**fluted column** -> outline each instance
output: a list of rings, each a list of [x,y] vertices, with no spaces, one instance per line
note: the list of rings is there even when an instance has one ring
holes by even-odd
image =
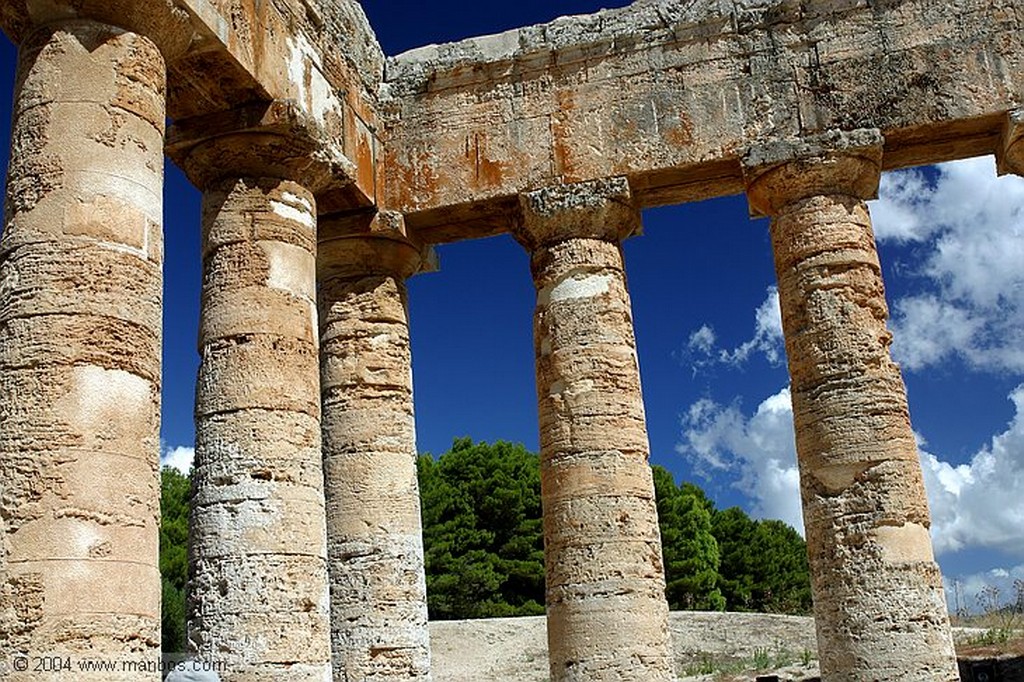
[[[32,2],[23,18],[24,35],[11,35],[20,45],[11,152],[0,259],[0,549],[0,671],[4,680],[158,680],[161,581],[158,568],[159,466],[163,243],[162,226],[163,152],[166,83],[165,57],[178,54],[190,36],[185,13],[160,0],[148,3],[145,13],[123,2]],[[75,670],[37,670],[35,661],[44,656],[70,663]],[[85,659],[115,662],[115,670],[92,672],[77,668]],[[143,662],[151,673],[121,669],[123,661]],[[12,666],[14,656],[28,656],[28,671]]]
[[[329,610],[321,453],[318,343],[315,299],[316,203],[299,170],[284,165],[290,138],[271,134],[232,134],[201,143],[190,153],[185,167],[203,189],[203,278],[199,345],[202,358],[197,385],[196,418],[196,453],[190,533],[189,639],[199,660],[224,665],[223,682],[330,679]]]
[[[866,201],[877,193],[881,161],[881,136],[875,131],[857,131],[804,142],[795,150],[782,145],[753,152],[747,159],[748,196],[754,212],[772,217],[771,229],[792,387],[794,419],[822,675],[827,682],[921,680],[944,681],[959,680],[940,573],[933,556],[928,505],[902,377],[890,354],[891,333],[886,328],[888,313],[876,246]]]
[[[593,680],[638,681],[675,680],[669,640],[662,557],[637,356],[620,240],[638,229],[640,220],[625,179],[616,179],[547,188],[521,197],[522,217],[516,236],[531,254],[531,267],[537,294],[534,331],[540,427],[548,632],[551,677],[555,682]]]
[[[331,598],[334,681],[343,682],[362,680],[430,680],[430,659],[420,502],[417,476],[411,357],[405,280],[424,265],[423,251],[406,240],[401,215],[386,213],[374,217],[322,219],[322,230],[339,234],[321,241],[319,253],[324,460]]]

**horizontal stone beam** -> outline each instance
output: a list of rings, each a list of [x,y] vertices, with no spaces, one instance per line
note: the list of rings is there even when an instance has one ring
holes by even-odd
[[[382,173],[378,170],[381,144],[377,131],[377,99],[383,74],[383,55],[359,3],[354,0],[285,0],[277,2],[242,2],[227,0],[178,0],[192,15],[196,33],[192,46],[185,56],[171,64],[169,82],[169,113],[175,120],[201,119],[254,102],[288,101],[317,129],[325,157],[346,157],[351,162],[331,193],[318,197],[320,204],[333,211],[376,205]]]
[[[1024,0],[963,0],[954,4],[927,0],[657,0],[452,44],[421,48],[388,60],[382,102],[386,151],[385,205],[406,214],[410,229],[422,241],[441,242],[505,232],[517,193],[551,184],[625,175],[642,206],[674,204],[743,192],[741,157],[750,146],[773,140],[791,140],[831,130],[878,129],[885,135],[884,166],[889,169],[992,153],[997,147],[1007,112],[1018,104],[1024,71],[1021,31]]]
[[[326,158],[346,157],[350,162],[334,187],[318,200],[329,211],[369,207],[379,203],[382,153],[377,110],[384,65],[383,53],[357,0],[275,0],[269,3],[252,0],[82,0],[67,5],[46,0],[0,0],[0,28],[18,45],[40,24],[82,16],[121,26],[135,26],[156,15],[155,6],[175,5],[188,13],[192,24],[183,34],[173,36],[175,48],[168,62],[168,116],[177,122],[220,117],[242,106],[288,101],[302,118],[311,122]]]

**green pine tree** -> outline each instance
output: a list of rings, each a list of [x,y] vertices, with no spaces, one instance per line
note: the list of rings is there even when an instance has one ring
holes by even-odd
[[[542,614],[544,610],[544,571],[538,458],[523,447],[505,442],[475,444],[468,438],[455,440],[451,449],[436,461],[427,454],[418,459],[421,492],[429,613],[435,619],[482,618]]]
[[[755,521],[738,507],[715,512],[711,523],[721,551],[720,586],[729,610],[801,614],[809,613],[811,608],[810,580],[805,542],[795,530],[781,521],[771,520]]]
[[[758,525],[755,541],[755,550],[760,560],[755,592],[757,608],[760,612],[802,614],[809,613],[812,607],[808,559],[805,541],[796,530],[779,520],[761,520]]]
[[[178,653],[185,651],[185,592],[188,575],[188,554],[187,550],[189,506],[191,495],[190,479],[173,468],[165,467],[161,473],[161,517],[159,562],[162,581],[162,650],[166,653]]]
[[[700,489],[688,483],[678,489],[671,473],[662,467],[656,465],[653,470],[666,579],[666,593],[671,609],[723,610],[726,602],[718,588],[719,549],[711,530],[711,513],[708,500]]]

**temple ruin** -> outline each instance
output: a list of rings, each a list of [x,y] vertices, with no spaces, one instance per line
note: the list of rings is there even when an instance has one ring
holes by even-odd
[[[660,546],[631,312],[619,243],[640,229],[640,209],[746,192],[754,215],[769,216],[784,319],[823,680],[958,680],[942,584],[929,539],[929,515],[900,371],[890,358],[883,285],[867,206],[884,170],[995,153],[1004,173],[1024,173],[1022,0],[639,0],[631,6],[385,58],[357,1],[349,0],[0,0],[0,26],[20,48],[0,274],[0,653],[159,661],[158,483],[161,362],[163,161],[167,153],[203,193],[203,277],[189,632],[195,658],[225,663],[225,682],[431,679],[415,454],[406,279],[433,266],[431,245],[509,232],[529,251],[537,294],[535,330],[543,487],[551,680],[673,681]],[[0,669],[3,681],[66,679],[59,674]],[[75,680],[137,680],[139,673],[76,673]]]

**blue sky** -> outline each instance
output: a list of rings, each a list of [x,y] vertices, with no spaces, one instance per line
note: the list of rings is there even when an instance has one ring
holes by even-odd
[[[933,536],[946,579],[961,578],[969,601],[985,582],[1008,586],[1014,577],[1024,578],[1024,250],[1024,182],[1012,178],[996,179],[992,159],[976,160],[884,176],[881,200],[872,204],[893,320],[896,358],[903,364],[935,521]],[[791,419],[767,222],[749,220],[744,197],[730,197],[698,204],[644,212],[644,235],[625,244],[654,462],[704,487],[720,507],[739,504],[756,515],[800,523]],[[538,448],[532,341],[533,290],[525,252],[506,237],[440,247],[441,272],[416,277],[409,283],[419,448],[438,454],[457,436],[517,441]],[[199,195],[172,165],[168,165],[166,192],[166,268],[163,437],[168,461],[188,457],[194,440],[192,417],[199,291]],[[492,3],[363,1],[388,55],[431,42],[443,42],[549,20],[558,15],[628,4],[590,1]],[[0,47],[0,132],[8,132],[15,51],[5,39]],[[6,136],[0,147],[5,168],[8,142]]]

